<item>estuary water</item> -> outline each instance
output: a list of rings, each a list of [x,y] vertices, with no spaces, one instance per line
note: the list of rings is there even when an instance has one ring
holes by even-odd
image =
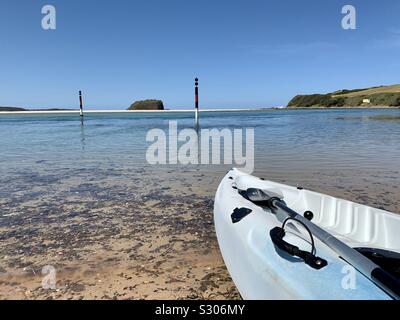
[[[0,273],[11,272],[18,275],[24,270],[35,270],[34,275],[39,274],[44,265],[56,265],[63,288],[57,292],[42,291],[39,279],[25,275],[0,280],[0,297],[5,298],[191,298],[239,298],[221,260],[212,224],[213,197],[219,182],[232,165],[150,165],[146,160],[146,152],[151,144],[145,140],[150,129],[158,128],[168,133],[170,121],[177,121],[178,129],[194,128],[193,113],[87,113],[83,123],[77,114],[0,115],[0,258]],[[269,180],[296,185],[368,205],[400,213],[400,109],[331,109],[327,110],[283,110],[244,112],[206,112],[201,114],[201,129],[255,129],[254,174]]]
[[[400,183],[400,109],[357,109],[347,110],[334,109],[330,110],[280,110],[260,112],[211,112],[201,114],[201,129],[239,129],[254,128],[255,132],[254,169],[255,173],[269,179],[319,187],[318,183],[335,186],[341,185],[344,189],[363,183],[387,183],[389,188]],[[94,173],[99,170],[119,170],[133,172],[146,169],[150,172],[173,170],[199,171],[221,177],[231,165],[202,165],[198,166],[166,165],[150,166],[146,160],[146,152],[151,143],[146,141],[146,135],[152,128],[159,128],[168,133],[169,121],[177,121],[178,129],[193,128],[193,114],[187,113],[126,114],[122,113],[86,114],[83,126],[77,114],[0,115],[1,161],[1,179],[28,172],[64,173],[69,170],[72,176],[75,169]]]

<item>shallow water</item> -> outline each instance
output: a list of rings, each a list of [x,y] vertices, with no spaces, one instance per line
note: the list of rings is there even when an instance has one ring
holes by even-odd
[[[369,110],[288,110],[263,112],[209,113],[202,114],[201,128],[235,129],[242,128],[255,128],[255,173],[266,178],[317,189],[328,187],[350,189],[355,186],[369,187],[378,183],[382,192],[391,192],[400,180],[400,123],[392,120],[400,116],[400,109]],[[195,170],[219,179],[231,165],[187,167],[178,165],[162,166],[149,166],[146,161],[146,150],[151,144],[145,140],[147,132],[154,127],[168,131],[169,120],[177,120],[179,129],[193,128],[192,114],[105,114],[87,114],[83,127],[77,115],[0,115],[1,156],[1,172],[2,192],[7,192],[8,188],[19,190],[53,179],[61,181],[65,177],[79,176],[81,172],[96,176],[96,172],[110,172],[110,176],[119,181],[126,179],[128,172],[166,172],[170,170],[188,171],[188,179]],[[389,205],[391,209],[398,209],[397,204]],[[210,186],[204,181],[204,187]]]
[[[146,142],[146,133],[153,128],[168,129],[169,120],[177,120],[180,129],[194,127],[192,114],[129,114],[87,114],[83,126],[78,115],[0,115],[0,257],[0,273],[34,269],[36,275],[44,265],[55,265],[60,272],[62,290],[51,293],[41,291],[40,283],[26,275],[15,278],[0,279],[0,296],[4,298],[211,298],[238,298],[219,254],[212,223],[213,199],[218,183],[231,165],[211,166],[151,166],[146,161],[145,154],[150,143]],[[395,212],[400,212],[400,122],[393,120],[400,116],[400,109],[358,110],[281,110],[260,112],[204,113],[201,118],[201,128],[255,128],[255,174],[268,179],[304,187]]]

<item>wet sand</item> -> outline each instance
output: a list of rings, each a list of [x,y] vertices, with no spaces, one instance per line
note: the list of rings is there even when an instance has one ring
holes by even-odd
[[[108,171],[94,175],[85,172],[75,173],[74,179],[60,173],[56,176],[41,174],[23,175],[8,182],[9,196],[1,197],[0,234],[0,299],[236,299],[240,298],[227,272],[219,252],[214,230],[212,214],[213,208],[212,189],[207,195],[189,185],[194,179],[199,183],[204,180],[203,174],[197,174],[187,180],[184,174],[168,173],[151,177],[144,172],[132,174],[113,172]],[[57,290],[46,290],[42,288],[42,268],[49,265],[56,269]],[[181,192],[177,195],[174,189],[177,184]],[[2,183],[1,192],[4,196],[6,187]]]
[[[226,269],[218,248],[213,222],[213,199],[216,188],[223,173],[176,169],[156,172],[140,168],[134,172],[121,169],[99,169],[95,171],[84,169],[61,169],[56,171],[39,166],[34,169],[28,169],[0,178],[0,299],[203,299],[241,299]],[[294,185],[302,181],[306,187],[388,210],[399,212],[399,193],[395,176],[371,177],[355,179],[345,174],[339,175],[322,174],[313,176],[290,175],[257,173],[267,178]],[[42,288],[42,269],[46,265],[56,269],[56,290]]]

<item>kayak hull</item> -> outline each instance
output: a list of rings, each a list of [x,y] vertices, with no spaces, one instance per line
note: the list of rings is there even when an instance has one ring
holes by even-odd
[[[273,228],[282,226],[282,222],[273,214],[244,198],[238,191],[253,188],[281,190],[288,206],[301,213],[311,209],[315,215],[314,222],[329,232],[333,233],[345,243],[354,247],[371,247],[392,250],[398,252],[396,239],[388,239],[387,235],[378,234],[381,230],[373,223],[386,223],[395,221],[400,227],[400,220],[398,216],[384,211],[370,208],[309,191],[262,180],[232,169],[222,181],[216,193],[214,213],[216,231],[220,249],[227,267],[243,299],[260,300],[383,300],[392,298],[342,259],[338,255],[318,239],[314,239],[318,256],[328,261],[328,265],[320,270],[313,269],[300,260],[276,248],[270,238],[270,232]],[[351,217],[345,217],[343,221],[338,221],[339,211],[333,218],[326,215],[324,210],[329,202],[336,203],[335,211],[347,207],[346,213]],[[233,224],[231,215],[236,208],[252,209],[251,213],[239,222]],[[300,247],[307,248],[307,242],[298,237],[288,238]],[[355,225],[357,221],[363,221],[363,227]],[[350,221],[350,227],[344,225]]]

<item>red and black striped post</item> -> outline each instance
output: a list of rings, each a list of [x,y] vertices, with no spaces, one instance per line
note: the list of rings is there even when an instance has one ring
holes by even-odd
[[[79,91],[80,108],[80,116],[82,117],[84,116],[83,111],[83,102],[82,95],[82,91]]]
[[[199,80],[197,77],[195,80],[195,117],[196,125],[200,124],[199,123],[199,87],[198,89],[199,82],[198,84]]]

